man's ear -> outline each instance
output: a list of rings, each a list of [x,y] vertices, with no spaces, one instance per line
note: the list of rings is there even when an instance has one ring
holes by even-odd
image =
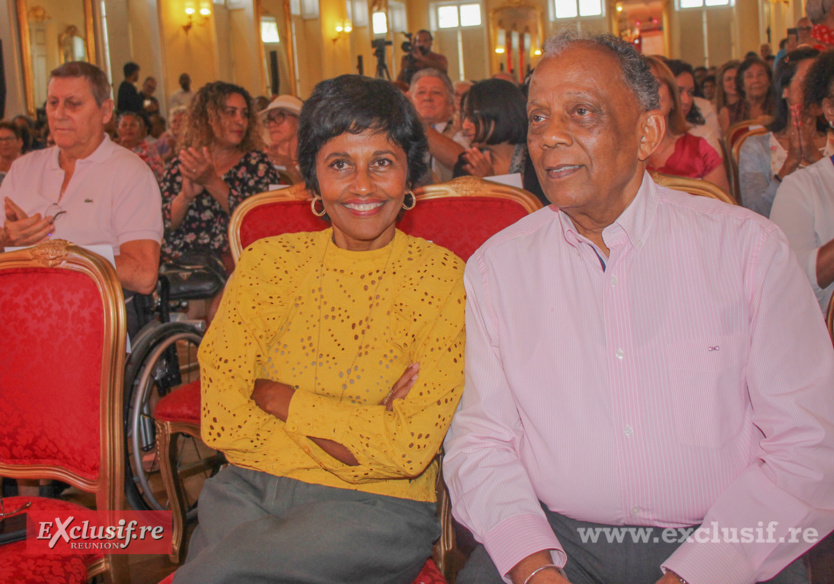
[[[660,110],[651,110],[640,115],[639,127],[640,131],[638,159],[645,162],[660,144],[666,131],[666,122],[665,117]]]
[[[102,119],[104,124],[108,123],[113,115],[114,107],[114,103],[112,99],[108,98],[108,99],[104,101],[101,107],[102,115]]]

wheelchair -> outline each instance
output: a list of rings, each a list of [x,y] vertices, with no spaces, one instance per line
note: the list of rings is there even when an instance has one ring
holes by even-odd
[[[226,277],[222,261],[212,255],[196,252],[173,263],[161,265],[157,292],[152,296],[134,297],[134,301],[145,305],[140,309],[149,321],[131,338],[132,350],[126,364],[124,396],[124,416],[126,447],[125,474],[125,495],[128,503],[134,510],[167,510],[169,505],[160,474],[155,422],[153,415],[154,407],[160,399],[181,386],[199,380],[197,351],[206,326],[203,320],[185,320],[182,310],[191,301],[213,298],[222,290]],[[177,447],[178,454],[177,475],[187,495],[195,492],[194,500],[188,500],[188,519],[196,517],[196,496],[205,480],[215,474],[225,462],[224,457],[193,437],[179,435]]]

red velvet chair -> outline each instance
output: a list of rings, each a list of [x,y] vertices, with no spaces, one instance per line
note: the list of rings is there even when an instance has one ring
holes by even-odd
[[[424,187],[417,192],[417,206],[407,212],[398,227],[407,233],[421,237],[448,248],[465,260],[492,235],[542,206],[538,199],[526,191],[473,177],[462,177],[446,183]],[[260,238],[301,231],[319,231],[328,227],[329,223],[313,215],[310,208],[312,196],[302,184],[285,189],[256,195],[246,200],[237,208],[230,221],[229,237],[232,254],[236,263],[245,248]],[[181,485],[175,479],[173,470],[176,466],[173,435],[180,432],[200,438],[199,382],[194,382],[168,395],[157,403],[154,415],[157,425],[157,438],[161,462],[161,473],[174,511],[173,549],[170,560],[179,564],[185,552],[185,500]],[[454,546],[454,533],[451,520],[451,508],[445,487],[440,476],[438,486],[439,509],[443,532],[440,541],[435,545],[434,560],[442,573],[450,574],[448,556]],[[425,567],[420,576],[427,582],[431,582],[429,573]]]
[[[123,435],[122,402],[126,330],[124,297],[114,269],[105,259],[61,240],[53,240],[29,249],[0,254],[0,452],[0,476],[12,479],[58,479],[95,495],[97,510],[123,510]],[[25,554],[25,540],[0,546],[0,582],[82,582],[101,573],[111,582],[126,582],[124,555],[80,554],[74,556]],[[74,503],[36,497],[12,497],[4,499],[7,512],[31,500],[31,509],[79,509]]]

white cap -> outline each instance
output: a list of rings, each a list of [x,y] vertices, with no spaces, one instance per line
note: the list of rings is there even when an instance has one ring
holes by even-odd
[[[261,118],[265,118],[270,110],[279,109],[297,117],[299,116],[303,103],[299,98],[289,95],[281,95],[276,98],[262,111],[258,114]]]

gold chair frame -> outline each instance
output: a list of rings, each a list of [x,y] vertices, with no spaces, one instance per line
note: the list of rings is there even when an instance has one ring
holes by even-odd
[[[235,265],[243,250],[240,238],[240,229],[246,215],[254,209],[260,206],[280,201],[312,201],[313,195],[306,188],[303,183],[279,190],[260,193],[252,196],[243,201],[235,210],[230,220],[228,235],[232,255]]]
[[[735,205],[739,204],[732,197],[717,186],[710,182],[702,179],[681,177],[652,172],[651,176],[656,183],[662,186],[699,196],[703,196],[719,200],[728,204]]]
[[[463,176],[444,183],[429,185],[417,189],[416,194],[418,201],[449,197],[486,197],[510,200],[519,203],[529,214],[543,207],[542,203],[531,193],[523,189],[487,180],[479,177]]]
[[[180,564],[187,549],[187,541],[185,537],[187,529],[186,508],[184,503],[186,496],[184,489],[174,470],[177,466],[178,453],[176,447],[176,441],[172,438],[177,434],[186,434],[201,441],[200,425],[181,422],[172,422],[156,420],[156,431],[157,447],[160,458],[160,467],[161,475],[171,508],[173,521],[172,540],[172,548],[168,559],[175,564]]]
[[[56,268],[79,272],[89,277],[99,290],[104,312],[104,332],[100,386],[100,433],[101,457],[98,478],[93,481],[64,468],[47,465],[11,465],[0,462],[0,476],[11,478],[31,478],[60,480],[87,492],[95,493],[96,509],[113,511],[125,509],[124,492],[124,470],[123,383],[126,349],[126,313],[122,288],[113,266],[102,257],[64,240],[57,239],[48,241],[31,248],[0,254],[0,271],[11,269]],[[126,555],[108,555],[88,566],[88,579],[101,574],[114,583],[125,582],[128,578]]]

